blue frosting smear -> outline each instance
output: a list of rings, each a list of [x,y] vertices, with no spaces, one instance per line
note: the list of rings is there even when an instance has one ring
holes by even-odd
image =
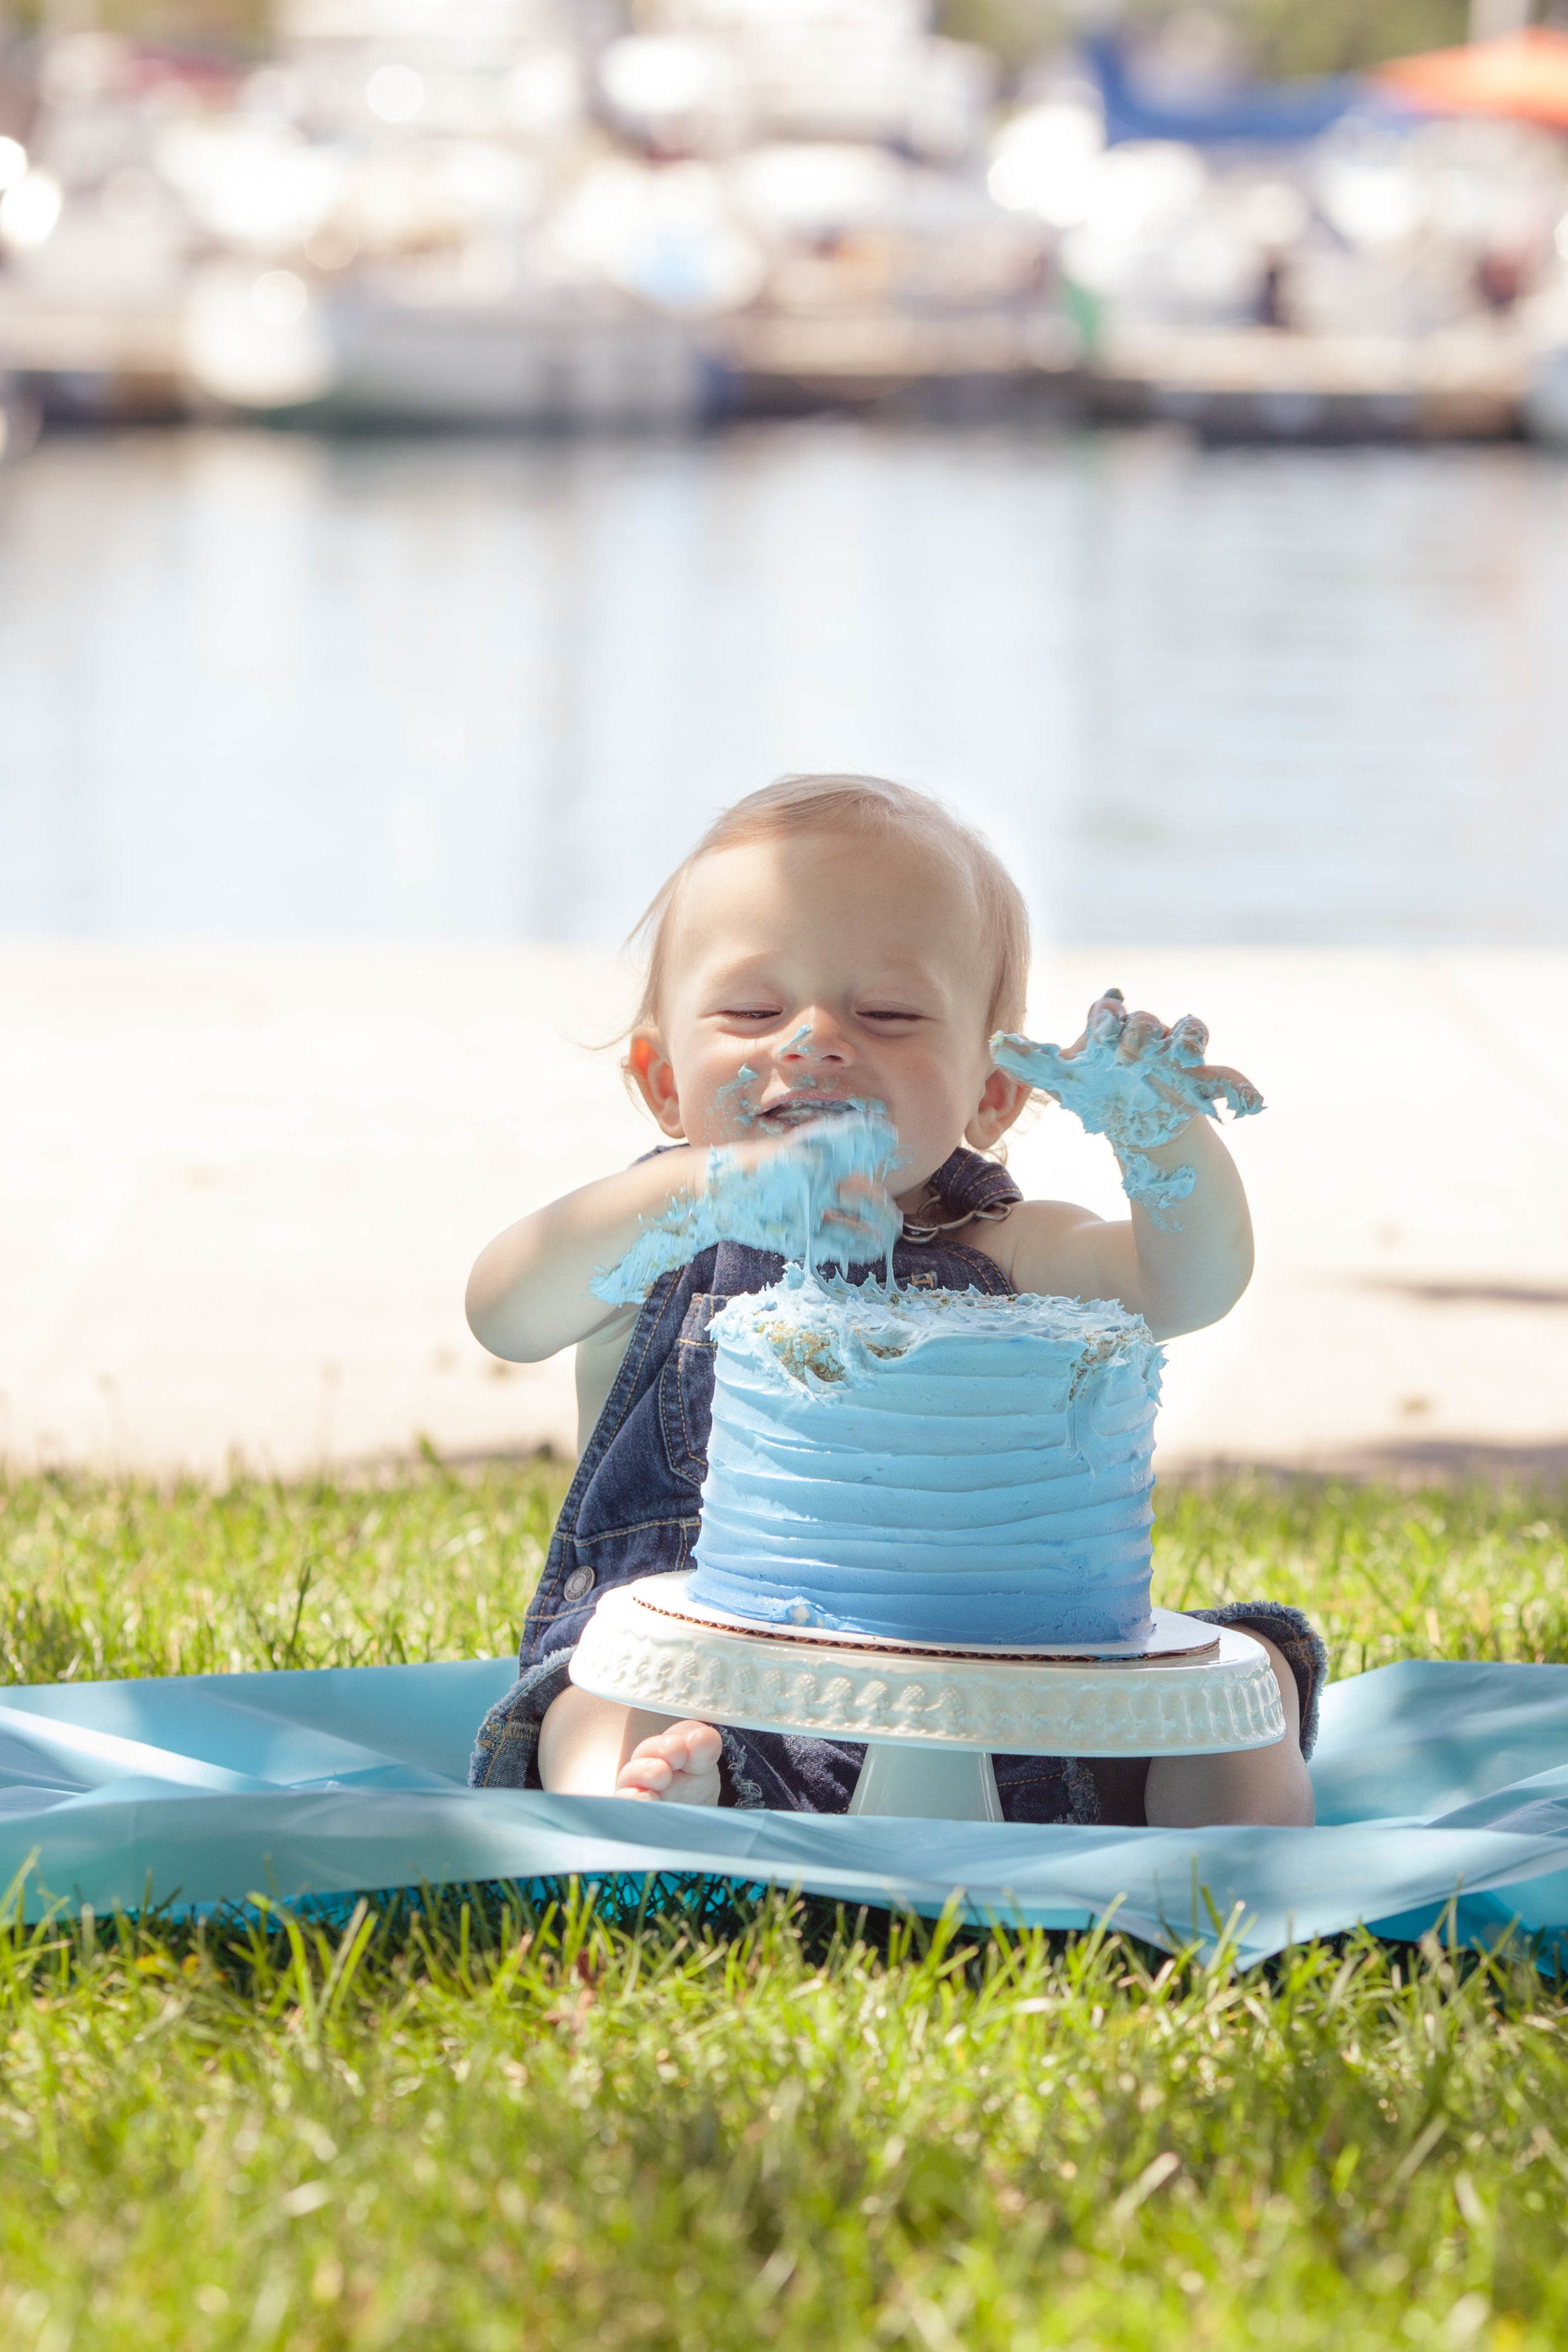
[[[1110,991],[1093,1009],[1083,1045],[1072,1050],[1003,1032],[992,1037],[989,1049],[997,1066],[1053,1097],[1079,1118],[1087,1132],[1107,1136],[1118,1156],[1125,1194],[1146,1208],[1152,1223],[1162,1231],[1174,1229],[1168,1212],[1194,1188],[1195,1171],[1187,1165],[1163,1171],[1147,1156],[1150,1150],[1175,1139],[1195,1115],[1217,1119],[1216,1103],[1223,1100],[1237,1118],[1255,1114],[1265,1107],[1259,1091],[1236,1069],[1205,1064],[1208,1033],[1203,1023],[1189,1014],[1131,1055],[1123,1050],[1130,1024],[1118,992]]]
[[[868,1105],[819,1115],[755,1165],[743,1165],[732,1147],[713,1147],[707,1155],[704,1192],[677,1193],[660,1216],[645,1222],[637,1242],[614,1267],[596,1269],[589,1286],[596,1297],[611,1304],[640,1303],[660,1276],[689,1264],[703,1249],[725,1240],[742,1243],[808,1267],[844,1261],[848,1249],[856,1264],[889,1259],[903,1221],[886,1195],[840,1200],[840,1188],[854,1176],[881,1187],[900,1160],[896,1131],[879,1107]],[[862,1222],[851,1235],[828,1218],[847,1208]]]
[[[732,1298],[712,1320],[717,1371],[693,1597],[747,1619],[878,1635],[935,1647],[952,1643],[1027,1646],[1138,1640],[1149,1632],[1152,1446],[1162,1356],[1142,1322],[1114,1302],[913,1289],[887,1292],[814,1280],[794,1267],[770,1290]]]

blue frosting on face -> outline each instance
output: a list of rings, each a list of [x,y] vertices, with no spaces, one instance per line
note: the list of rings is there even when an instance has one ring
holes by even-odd
[[[935,1647],[951,1643],[1031,1645],[1133,1641],[1148,1632],[1152,1432],[1162,1358],[1142,1321],[1113,1303],[947,1292],[880,1292],[816,1283],[794,1269],[773,1289],[732,1299],[713,1320],[717,1377],[693,1595],[708,1604],[750,1619],[876,1634]]]

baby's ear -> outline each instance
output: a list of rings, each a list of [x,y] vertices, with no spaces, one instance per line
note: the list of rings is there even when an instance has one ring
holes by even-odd
[[[1015,1123],[1033,1092],[1027,1083],[994,1067],[987,1076],[976,1111],[964,1129],[964,1140],[971,1148],[983,1150],[991,1149]]]
[[[640,1028],[632,1034],[624,1067],[628,1079],[666,1136],[673,1139],[684,1139],[684,1125],[679,1106],[674,1069],[667,1056],[657,1031]]]

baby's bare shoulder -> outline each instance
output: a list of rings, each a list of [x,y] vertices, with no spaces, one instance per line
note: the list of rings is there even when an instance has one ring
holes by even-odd
[[[1088,1236],[1110,1230],[1095,1213],[1079,1204],[1049,1200],[1025,1200],[1013,1205],[1005,1218],[995,1222],[974,1221],[958,1235],[963,1245],[990,1257],[1019,1289],[1037,1290],[1060,1287],[1050,1276],[1078,1266]]]

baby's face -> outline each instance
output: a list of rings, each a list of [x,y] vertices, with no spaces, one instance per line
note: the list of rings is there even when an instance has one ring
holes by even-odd
[[[939,859],[911,844],[830,831],[733,846],[700,860],[683,890],[658,1040],[634,1051],[633,1065],[665,1133],[704,1146],[768,1136],[848,1103],[880,1103],[897,1128],[904,1157],[897,1181],[900,1198],[914,1198],[970,1129],[984,1142],[1002,1130],[1026,1091],[994,1068],[985,1038],[993,969],[965,889]]]

